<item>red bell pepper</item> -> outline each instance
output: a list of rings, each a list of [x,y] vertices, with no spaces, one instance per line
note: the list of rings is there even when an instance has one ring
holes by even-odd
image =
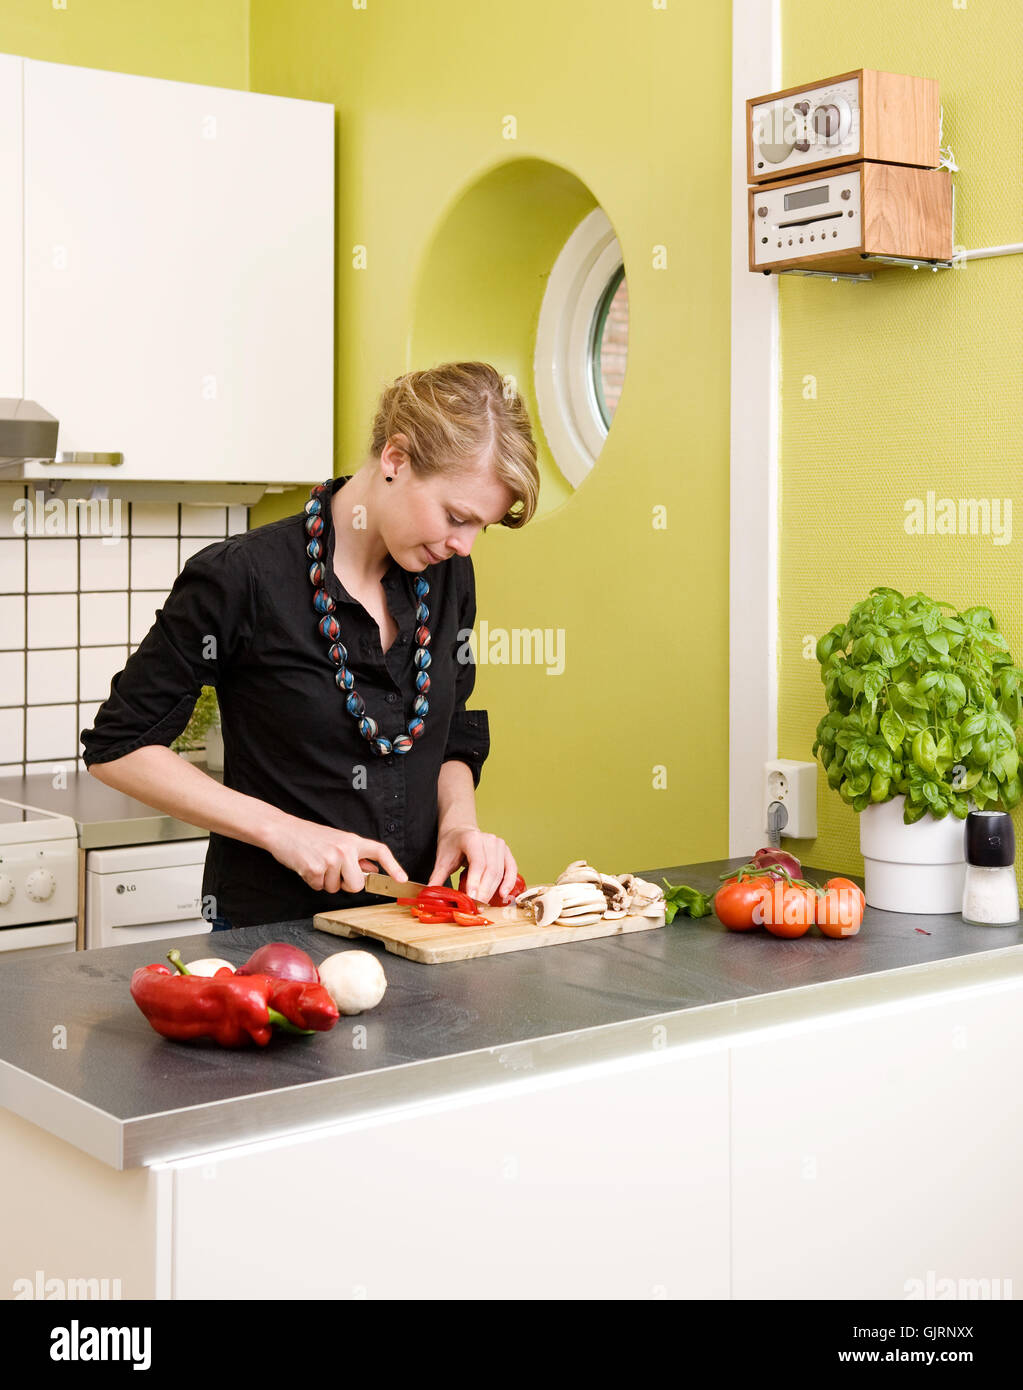
[[[517,874],[516,878],[511,891],[510,897],[511,901],[526,889],[526,884],[521,874]],[[500,890],[496,890],[488,905],[496,907],[506,905],[498,896]],[[467,880],[468,868],[463,868],[458,883],[459,890],[463,889]]]
[[[467,927],[489,925],[493,924],[490,920],[477,913],[469,914],[455,911],[453,915],[455,924],[461,927]]]
[[[215,978],[177,975],[161,963],[138,968],[133,974],[130,987],[132,997],[155,1031],[168,1038],[183,1041],[212,1036],[221,1046],[234,1047],[253,1041],[263,1047],[269,1042],[273,1032],[268,1004],[270,982],[268,977],[218,974]]]
[[[240,1046],[252,1041],[263,1047],[270,1041],[274,1024],[291,1034],[330,1030],[340,1016],[325,987],[317,983],[281,979],[264,975],[238,975],[225,968],[212,977],[192,976],[175,949],[167,954],[178,974],[159,963],[137,969],[131,978],[131,995],[156,1032],[175,1040],[184,1041],[210,1036],[223,1046]]]
[[[268,1004],[272,1020],[275,1012],[283,1016],[278,1025],[289,1031],[311,1032],[316,1031],[329,1031],[337,1022],[340,1016],[337,1008],[325,987],[319,983],[276,978],[271,978]]]

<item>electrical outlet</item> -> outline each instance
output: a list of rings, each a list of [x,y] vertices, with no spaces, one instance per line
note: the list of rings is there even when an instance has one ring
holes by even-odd
[[[781,830],[781,836],[796,839],[811,839],[817,836],[817,763],[784,759],[776,759],[765,763],[765,793],[763,807],[764,826],[766,827],[768,808],[773,802],[780,802],[786,809],[789,818]]]

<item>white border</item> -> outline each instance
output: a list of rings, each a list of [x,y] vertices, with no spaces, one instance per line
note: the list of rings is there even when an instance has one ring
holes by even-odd
[[[541,424],[559,470],[573,487],[578,487],[588,475],[607,437],[593,387],[589,359],[589,342],[594,315],[613,275],[624,261],[613,227],[602,208],[596,207],[579,223],[567,240],[550,273],[539,316],[534,357],[534,381]]]
[[[729,855],[752,854],[764,841],[765,821],[762,795],[764,762],[777,756],[778,385],[778,277],[752,274],[748,267],[747,186],[745,100],[781,88],[780,0],[733,0],[732,116],[732,226],[729,689]]]

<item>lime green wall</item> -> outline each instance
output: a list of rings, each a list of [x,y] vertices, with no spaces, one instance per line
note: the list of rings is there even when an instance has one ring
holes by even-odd
[[[248,87],[249,0],[111,0],[64,0],[64,8],[55,8],[55,0],[5,0],[0,7],[0,51],[41,60],[119,71],[166,79],[244,89]]]
[[[547,876],[582,855],[613,871],[722,855],[727,848],[729,235],[730,203],[730,6],[593,1],[556,5],[534,0],[507,7],[466,0],[369,0],[364,10],[333,0],[150,0],[70,0],[64,12],[38,1],[5,5],[0,15],[0,50],[45,59],[332,102],[338,111],[336,473],[359,466],[379,391],[394,375],[447,358],[482,356],[518,376],[532,407],[530,321],[564,230],[556,223],[574,198],[581,216],[599,201],[615,226],[625,257],[631,312],[628,372],[614,427],[595,471],[575,496],[557,480],[534,412],[545,474],[544,515],[520,533],[492,529],[475,547],[480,615],[494,628],[564,628],[567,667],[558,677],[537,666],[480,666],[476,702],[490,710],[494,749],[479,795],[481,824],[508,839],[528,877]],[[498,166],[519,159],[530,183],[513,236],[492,233],[465,269],[478,282],[479,320],[436,293],[436,276],[453,274],[465,206],[485,206],[473,190],[520,174]],[[253,525],[298,510],[305,495],[292,490],[253,509]],[[560,203],[537,212],[537,168],[546,165]],[[352,270],[352,247],[367,247],[368,269]],[[502,121],[516,117],[517,139],[502,139]],[[653,529],[654,507],[666,508],[667,530]],[[667,788],[653,786],[658,766],[666,768]],[[548,266],[529,262],[546,245]]]
[[[784,277],[780,284],[781,358],[779,677],[779,756],[808,760],[824,701],[817,663],[805,655],[806,637],[827,630],[876,584],[923,592],[963,607],[982,602],[991,607],[1018,661],[1023,658],[1020,539],[1023,535],[1023,370],[1023,259],[1017,256],[971,262],[955,271],[880,270],[869,285]],[[863,66],[938,78],[944,110],[944,142],[955,150],[956,244],[973,248],[1023,241],[1020,195],[1023,161],[1019,131],[1023,115],[1023,12],[1017,0],[918,0],[903,6],[884,0],[832,0],[822,24],[820,0],[783,0],[783,86],[790,86]],[[1009,544],[995,545],[992,536],[911,535],[905,531],[905,503],[930,491],[940,498],[1012,498],[1017,527]],[[794,842],[812,862],[856,872],[861,869],[858,817],[827,785],[819,768],[819,833],[815,842]]]
[[[358,9],[335,0],[253,1],[251,85],[253,89],[333,102],[338,110],[337,473],[361,462],[378,393],[396,374],[450,357],[486,356],[501,372],[529,373],[522,321],[507,284],[522,268],[504,228],[465,264],[481,300],[477,323],[422,285],[424,267],[450,270],[450,242],[436,246],[437,233],[458,223],[458,200],[505,160],[544,161],[576,177],[608,214],[623,248],[630,295],[629,360],[621,404],[598,466],[576,495],[518,533],[493,528],[475,547],[480,616],[493,627],[564,628],[567,666],[559,677],[538,666],[479,666],[476,703],[489,708],[494,748],[479,793],[481,825],[507,838],[528,877],[545,877],[582,855],[613,871],[711,857],[727,850],[730,5],[623,5],[614,0],[556,5],[528,0],[511,8],[463,0],[434,5],[405,0]],[[531,218],[532,194],[518,208],[516,235],[524,245],[547,232]],[[256,508],[254,523],[296,510],[301,499],[293,493]],[[351,269],[355,245],[366,246],[367,270]],[[516,117],[517,140],[502,139],[502,120]],[[651,525],[657,505],[667,507],[667,531]],[[667,789],[653,787],[656,765],[667,767]],[[657,246],[667,247],[667,269],[653,269]],[[510,306],[503,334],[493,302]]]

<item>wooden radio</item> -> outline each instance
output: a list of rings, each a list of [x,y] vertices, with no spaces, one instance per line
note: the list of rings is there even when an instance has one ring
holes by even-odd
[[[939,168],[940,113],[938,80],[860,69],[839,76],[747,100],[748,182],[767,182],[811,170],[866,160],[933,169]]]
[[[948,168],[926,169],[864,161],[813,175],[779,180],[749,189],[749,270],[766,272],[797,267],[846,273],[866,271],[864,256],[877,255],[926,261],[948,261],[952,255],[952,187]]]

